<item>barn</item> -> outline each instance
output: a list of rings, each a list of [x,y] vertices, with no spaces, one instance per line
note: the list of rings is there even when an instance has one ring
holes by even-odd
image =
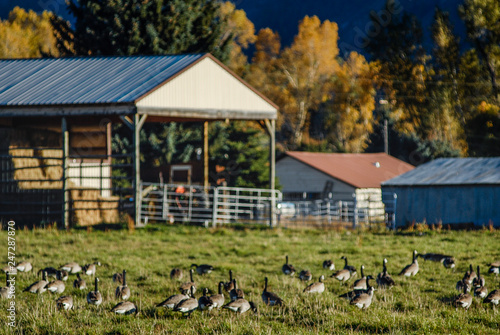
[[[245,82],[209,53],[159,56],[82,57],[0,60],[0,219],[33,222],[58,222],[67,227],[73,224],[85,225],[120,220],[120,213],[128,213],[136,225],[140,221],[141,177],[141,158],[140,131],[144,123],[171,122],[199,122],[204,127],[203,152],[203,186],[209,187],[208,154],[208,122],[219,120],[245,120],[258,122],[269,135],[270,165],[270,188],[274,189],[274,138],[277,106]],[[119,123],[129,127],[128,139],[132,152],[111,152],[112,125]]]
[[[351,201],[355,198],[359,207],[367,208],[368,207],[379,208],[383,207],[382,201],[381,182],[412,170],[413,166],[385,153],[324,153],[288,151],[276,164],[276,175],[282,187],[283,198],[289,201],[322,199],[329,198],[333,201]]]
[[[500,158],[440,158],[419,166],[413,170],[382,183],[383,191],[397,193],[397,200],[396,225],[400,227],[416,222],[425,222],[429,224],[445,224],[474,225],[479,226],[492,224],[498,227],[500,223]]]

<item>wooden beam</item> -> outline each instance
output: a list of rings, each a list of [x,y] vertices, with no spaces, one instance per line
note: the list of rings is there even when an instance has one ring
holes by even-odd
[[[273,227],[277,225],[276,218],[276,200],[274,195],[275,185],[275,120],[264,119],[264,121],[269,137],[269,187],[272,193],[271,199],[270,214],[270,226]]]
[[[129,118],[131,117],[127,116],[120,116],[120,118],[124,124],[128,127],[133,131],[134,131],[134,121]]]
[[[209,151],[208,134],[209,136],[208,131],[209,126],[208,121],[204,121],[204,133],[203,131],[204,142],[203,152],[204,158],[204,187],[207,188],[209,187],[209,156],[208,149]]]
[[[69,230],[69,201],[68,182],[68,178],[67,173],[68,169],[69,143],[69,134],[67,122],[66,118],[62,117],[61,123],[62,145],[62,191],[63,195],[62,222],[65,228]]]

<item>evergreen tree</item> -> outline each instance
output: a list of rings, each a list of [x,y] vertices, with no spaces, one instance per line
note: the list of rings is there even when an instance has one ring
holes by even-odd
[[[216,0],[153,0],[149,1],[133,0],[114,0],[110,1],[92,0],[69,0],[68,5],[68,10],[76,19],[74,28],[59,17],[53,18],[52,22],[59,41],[58,47],[63,55],[136,55],[194,53],[209,52],[222,61],[227,61],[229,53],[228,39],[222,40],[226,22],[219,15],[220,2]]]
[[[269,160],[268,139],[261,129],[254,127],[250,122],[232,122],[228,124],[221,122],[217,122],[212,124],[210,131],[209,154],[210,159],[211,183],[224,180],[228,186],[265,188],[269,188]],[[223,167],[223,170],[213,174],[216,166]]]
[[[459,13],[466,26],[468,37],[473,43],[478,53],[482,59],[487,70],[490,78],[492,95],[497,105],[500,105],[500,84],[499,80],[500,72],[500,5],[498,0],[465,0],[463,5],[459,6]]]

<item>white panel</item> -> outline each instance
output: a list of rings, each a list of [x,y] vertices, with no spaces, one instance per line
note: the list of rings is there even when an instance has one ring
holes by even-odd
[[[138,107],[165,109],[176,110],[230,110],[237,111],[276,112],[276,108],[269,103],[210,58],[205,58],[158,89],[140,100],[137,104]]]

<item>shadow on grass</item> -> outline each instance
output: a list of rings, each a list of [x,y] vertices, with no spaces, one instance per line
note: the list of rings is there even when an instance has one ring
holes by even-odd
[[[99,224],[90,226],[78,226],[71,228],[78,231],[92,229],[92,230],[103,231],[107,231],[111,230],[115,231],[120,230],[127,229],[126,225],[118,223],[116,224],[109,224],[101,223],[103,224]]]

